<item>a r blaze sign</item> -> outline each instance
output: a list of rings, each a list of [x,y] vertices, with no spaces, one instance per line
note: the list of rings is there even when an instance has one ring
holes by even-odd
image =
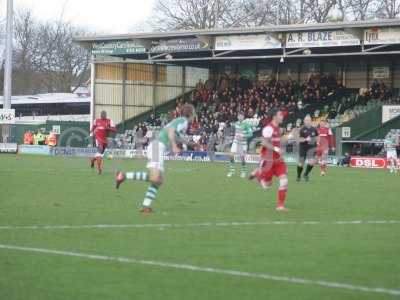
[[[368,157],[352,157],[351,160],[350,165],[351,167],[360,168],[385,168],[386,166],[386,161],[384,158]]]

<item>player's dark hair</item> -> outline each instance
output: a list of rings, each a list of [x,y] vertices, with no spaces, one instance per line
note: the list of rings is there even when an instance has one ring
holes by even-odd
[[[194,115],[194,110],[195,112],[194,106],[191,104],[187,104],[186,102],[182,108],[182,112],[181,110],[182,116],[183,116],[187,118],[192,117],[190,116]]]
[[[276,116],[280,110],[276,108],[272,108],[272,109],[268,111],[268,115],[271,120],[274,116]]]

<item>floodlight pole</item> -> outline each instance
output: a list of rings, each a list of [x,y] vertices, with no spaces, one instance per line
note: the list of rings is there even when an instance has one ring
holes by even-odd
[[[4,83],[3,98],[4,100],[3,105],[3,109],[11,109],[12,82],[12,55],[13,47],[12,43],[13,35],[13,0],[7,0],[7,7],[6,28],[5,55]],[[7,124],[3,124],[3,130],[2,134],[4,143],[8,142],[11,135],[11,126]]]
[[[4,82],[4,92],[3,94],[4,98],[4,102],[3,109],[11,109],[11,105],[12,83],[12,52],[13,48],[12,44],[13,34],[13,0],[7,0],[7,16],[6,25],[5,58]]]

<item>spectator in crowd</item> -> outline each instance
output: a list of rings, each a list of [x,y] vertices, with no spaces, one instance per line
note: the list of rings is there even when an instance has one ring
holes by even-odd
[[[346,152],[344,156],[341,158],[340,159],[337,164],[338,164],[338,166],[344,167],[348,167],[350,166],[351,156]]]
[[[41,129],[39,129],[34,136],[34,144],[37,145],[45,145],[46,136],[44,134]]]
[[[208,155],[211,161],[214,161],[215,157],[215,149],[217,141],[217,134],[215,133],[211,133],[208,139],[207,149]]]
[[[153,127],[159,127],[161,126],[161,122],[160,118],[156,118],[154,113],[151,113],[149,117],[146,120],[146,124]]]
[[[33,131],[27,130],[26,130],[24,134],[24,144],[27,145],[33,145],[34,143],[34,136],[32,132]]]
[[[210,137],[215,138],[216,148],[220,151],[224,151],[232,139],[233,132],[231,125],[237,118],[239,111],[243,111],[248,119],[255,116],[259,123],[257,127],[261,128],[268,124],[268,111],[274,108],[279,108],[293,125],[290,130],[302,124],[297,124],[297,120],[301,119],[309,113],[318,119],[319,114],[313,115],[316,108],[325,106],[324,117],[334,121],[340,114],[342,122],[356,117],[357,113],[348,109],[357,104],[364,105],[374,97],[385,99],[392,95],[384,84],[376,80],[372,84],[370,89],[361,90],[356,103],[331,102],[330,99],[346,98],[346,91],[341,81],[336,79],[332,74],[322,74],[312,71],[303,83],[294,81],[290,77],[284,81],[279,81],[273,76],[265,80],[251,81],[247,77],[236,74],[229,75],[223,74],[215,81],[209,80],[204,83],[200,78],[190,99],[178,98],[174,110],[157,118],[154,114],[151,114],[144,124],[140,124],[135,134],[139,136],[134,140],[140,140],[145,137],[148,129],[154,126],[164,125],[174,118],[180,116],[182,107],[187,99],[195,105],[197,116],[187,132],[193,137],[197,149],[209,149]]]

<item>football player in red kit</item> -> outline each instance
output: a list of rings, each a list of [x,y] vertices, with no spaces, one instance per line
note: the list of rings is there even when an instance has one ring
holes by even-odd
[[[262,133],[263,140],[262,144],[263,146],[260,154],[261,158],[259,168],[253,171],[249,178],[250,180],[257,179],[261,186],[265,189],[269,189],[272,185],[272,180],[274,176],[279,178],[279,185],[276,210],[279,211],[287,211],[285,204],[288,182],[287,171],[287,167],[282,156],[281,143],[281,135],[279,126],[283,120],[283,115],[281,111],[274,109],[270,111],[271,121],[267,126],[263,128]]]
[[[327,165],[327,158],[329,151],[329,149],[332,149],[332,151],[335,151],[334,142],[334,137],[332,131],[328,126],[327,122],[324,120],[322,120],[318,129],[317,128],[318,133],[317,150],[317,156],[320,166],[321,176],[325,176],[326,175]]]
[[[97,152],[94,157],[90,160],[90,164],[91,168],[94,168],[96,162],[97,169],[99,176],[102,172],[102,168],[103,160],[104,153],[107,147],[107,140],[108,134],[117,131],[111,120],[107,118],[107,113],[102,110],[100,118],[95,120],[91,129],[91,133],[93,133],[95,138],[96,148],[97,146]]]

